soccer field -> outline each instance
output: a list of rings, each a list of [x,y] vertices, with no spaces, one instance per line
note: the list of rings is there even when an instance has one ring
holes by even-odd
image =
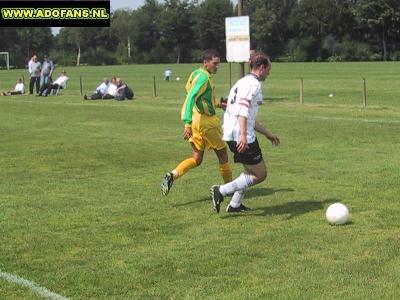
[[[70,80],[67,89],[54,97],[17,96],[0,98],[0,298],[5,299],[244,299],[397,299],[400,286],[399,184],[400,180],[400,86],[399,63],[275,63],[264,87],[265,102],[259,110],[259,120],[281,138],[281,146],[273,147],[263,138],[258,138],[270,171],[267,181],[249,189],[244,203],[254,210],[240,214],[225,214],[226,199],[219,214],[213,213],[209,192],[210,186],[221,182],[215,153],[207,152],[203,164],[176,181],[168,197],[161,197],[160,184],[164,173],[190,154],[190,146],[182,139],[183,125],[179,119],[186,77],[196,65],[144,65],[66,68]],[[120,76],[135,90],[134,101],[85,101],[80,97],[79,76],[82,76],[84,93],[90,93],[103,77]],[[343,226],[329,226],[325,218],[325,209],[333,202],[343,202],[350,210],[351,222]],[[0,91],[11,89],[17,77],[27,74],[26,70],[0,71]],[[223,64],[215,77],[218,95],[225,96],[229,89],[228,65]],[[180,77],[181,81],[163,82],[162,72],[172,66],[173,78]],[[367,80],[368,107],[363,109],[362,78]],[[304,105],[299,105],[299,77],[304,79]],[[153,76],[156,76],[157,97],[153,97]],[[242,171],[241,166],[233,165],[234,177]]]

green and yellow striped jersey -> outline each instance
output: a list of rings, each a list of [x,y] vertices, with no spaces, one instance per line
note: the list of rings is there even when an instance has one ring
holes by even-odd
[[[200,67],[191,73],[188,79],[185,87],[187,94],[186,98],[182,107],[181,114],[181,118],[188,127],[192,122],[192,114],[194,109],[201,114],[209,115],[211,116],[216,114],[215,109],[217,105],[215,93],[215,85],[211,77],[211,74],[206,70]]]

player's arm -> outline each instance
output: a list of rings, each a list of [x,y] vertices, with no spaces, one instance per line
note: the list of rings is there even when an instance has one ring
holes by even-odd
[[[272,144],[276,146],[280,144],[280,142],[279,137],[271,132],[266,128],[263,126],[257,121],[255,123],[255,130],[260,133],[264,135],[267,139],[271,141]]]
[[[240,132],[239,136],[239,140],[236,147],[237,147],[238,152],[240,153],[244,152],[247,148],[248,147],[247,142],[247,117],[246,117],[239,115],[238,118],[239,128]]]
[[[187,96],[183,105],[182,112],[182,119],[187,127],[191,127],[192,119],[192,111],[197,99],[203,94],[206,89],[208,80],[207,76],[204,74],[200,74],[193,80],[192,85],[187,94]]]
[[[208,80],[207,76],[200,74],[198,77],[194,79],[194,83],[192,83],[192,86],[188,92],[188,93],[182,108],[181,117],[185,124],[184,127],[184,131],[183,136],[185,140],[189,139],[192,135],[191,125],[192,123],[192,111],[197,99],[203,94],[206,89]]]

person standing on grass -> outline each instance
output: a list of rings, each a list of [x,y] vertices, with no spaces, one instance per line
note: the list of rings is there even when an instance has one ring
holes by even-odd
[[[215,89],[215,85],[212,79],[211,75],[217,72],[220,61],[220,54],[215,50],[206,50],[203,54],[203,65],[191,73],[187,81],[186,86],[187,95],[181,110],[181,118],[184,124],[183,138],[191,143],[192,152],[192,156],[180,162],[176,168],[171,171],[166,173],[161,185],[161,190],[163,195],[167,195],[172,187],[173,181],[182,176],[191,169],[201,165],[203,158],[205,149],[213,149],[217,156],[219,161],[219,170],[224,182],[228,182],[232,180],[232,170],[228,160],[227,149],[226,145],[222,139],[222,135],[219,118],[216,114],[216,107],[224,108],[224,104],[216,102]]]
[[[33,55],[31,59],[28,64],[28,68],[30,76],[29,93],[29,94],[33,94],[33,90],[35,83],[36,85],[36,93],[39,94],[40,88],[40,82],[41,68],[41,64],[38,60],[36,55]]]
[[[223,139],[227,142],[230,149],[234,156],[234,163],[243,163],[244,172],[232,181],[223,185],[212,185],[211,190],[212,202],[214,211],[219,213],[220,209],[220,205],[224,197],[230,194],[234,194],[226,210],[228,212],[242,212],[250,209],[242,204],[245,190],[249,187],[265,180],[267,176],[267,169],[257,139],[255,132],[261,133],[274,145],[279,145],[280,141],[277,135],[272,133],[260,124],[256,119],[259,104],[263,98],[262,91],[262,82],[268,77],[271,67],[270,58],[262,54],[257,54],[252,57],[250,63],[250,74],[242,78],[231,88],[227,103],[227,107],[224,116],[224,132]]]
[[[52,79],[52,75],[54,70],[54,65],[53,61],[49,59],[47,55],[46,56],[45,54],[44,59],[42,66],[40,78],[40,88],[43,88],[41,87],[46,86],[51,83]]]

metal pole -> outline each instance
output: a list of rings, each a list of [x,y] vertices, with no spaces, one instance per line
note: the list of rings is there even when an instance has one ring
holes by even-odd
[[[245,0],[238,0],[238,14],[236,15],[241,16],[243,15],[243,1]],[[239,63],[239,78],[245,77],[244,76],[244,67],[245,63],[243,62],[241,63]]]

